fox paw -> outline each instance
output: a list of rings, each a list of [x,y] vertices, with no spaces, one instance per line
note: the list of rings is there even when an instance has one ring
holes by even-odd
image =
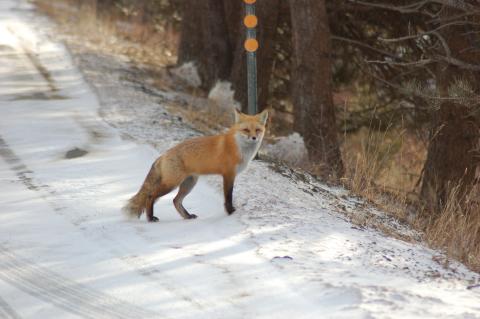
[[[153,216],[152,217],[152,218],[147,221],[150,222],[158,222],[159,220],[157,217]]]
[[[228,206],[227,204],[226,209],[226,210],[228,214],[229,215],[233,214],[236,210],[236,208],[232,206]]]
[[[193,214],[189,214],[189,215],[187,219],[196,219],[197,217],[197,215]]]

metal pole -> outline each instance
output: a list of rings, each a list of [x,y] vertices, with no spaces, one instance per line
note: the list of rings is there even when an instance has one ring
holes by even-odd
[[[246,37],[245,46],[247,57],[247,78],[248,100],[248,114],[255,114],[258,112],[257,81],[257,75],[256,52],[258,48],[258,43],[256,39],[256,28],[258,21],[255,12],[255,4],[256,0],[244,0],[246,15],[244,19],[244,23],[247,28],[246,31]]]

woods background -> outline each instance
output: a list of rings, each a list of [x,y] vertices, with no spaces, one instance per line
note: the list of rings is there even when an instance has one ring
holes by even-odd
[[[259,109],[271,108],[273,114],[270,127],[271,140],[297,132],[302,136],[308,155],[307,160],[289,164],[325,179],[342,184],[358,195],[384,208],[399,219],[423,231],[426,240],[476,269],[480,270],[480,213],[478,204],[480,79],[480,2],[456,0],[389,1],[257,0],[259,50],[258,55]],[[187,83],[174,88],[205,98],[220,80],[231,83],[235,98],[246,111],[246,73],[244,48],[243,2],[231,0],[204,0],[200,1],[174,0],[66,0],[58,1],[36,0],[38,6],[65,26],[68,32],[82,33],[87,42],[105,47],[105,51],[125,54],[135,62],[159,73],[159,86],[181,66],[193,62],[198,70],[202,85],[196,87]],[[123,39],[123,44],[112,40],[112,36]]]

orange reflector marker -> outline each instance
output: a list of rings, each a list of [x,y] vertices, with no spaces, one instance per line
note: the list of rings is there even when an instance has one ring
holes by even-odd
[[[243,1],[247,4],[253,4],[257,1],[255,0],[245,0]]]
[[[256,16],[254,15],[247,15],[244,19],[244,25],[248,28],[255,28],[257,26],[258,20]]]
[[[244,44],[245,49],[249,52],[254,52],[258,50],[259,45],[256,39],[250,38],[252,39],[247,39]]]

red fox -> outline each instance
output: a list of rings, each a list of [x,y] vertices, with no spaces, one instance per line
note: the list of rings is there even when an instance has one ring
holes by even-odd
[[[158,158],[153,164],[143,184],[137,194],[131,198],[123,209],[126,214],[132,217],[140,217],[145,210],[148,222],[157,222],[158,218],[154,216],[154,203],[160,197],[167,194],[179,186],[179,191],[173,201],[175,208],[184,219],[192,219],[198,217],[188,212],[182,205],[183,200],[191,191],[197,182],[199,175],[216,174],[223,176],[223,183],[225,203],[225,209],[230,216],[235,210],[233,203],[233,188],[236,175],[245,169],[258,151],[264,136],[266,123],[268,116],[268,111],[266,110],[256,115],[247,115],[235,110],[235,124],[225,133],[220,135],[192,138],[181,143],[172,148]]]

